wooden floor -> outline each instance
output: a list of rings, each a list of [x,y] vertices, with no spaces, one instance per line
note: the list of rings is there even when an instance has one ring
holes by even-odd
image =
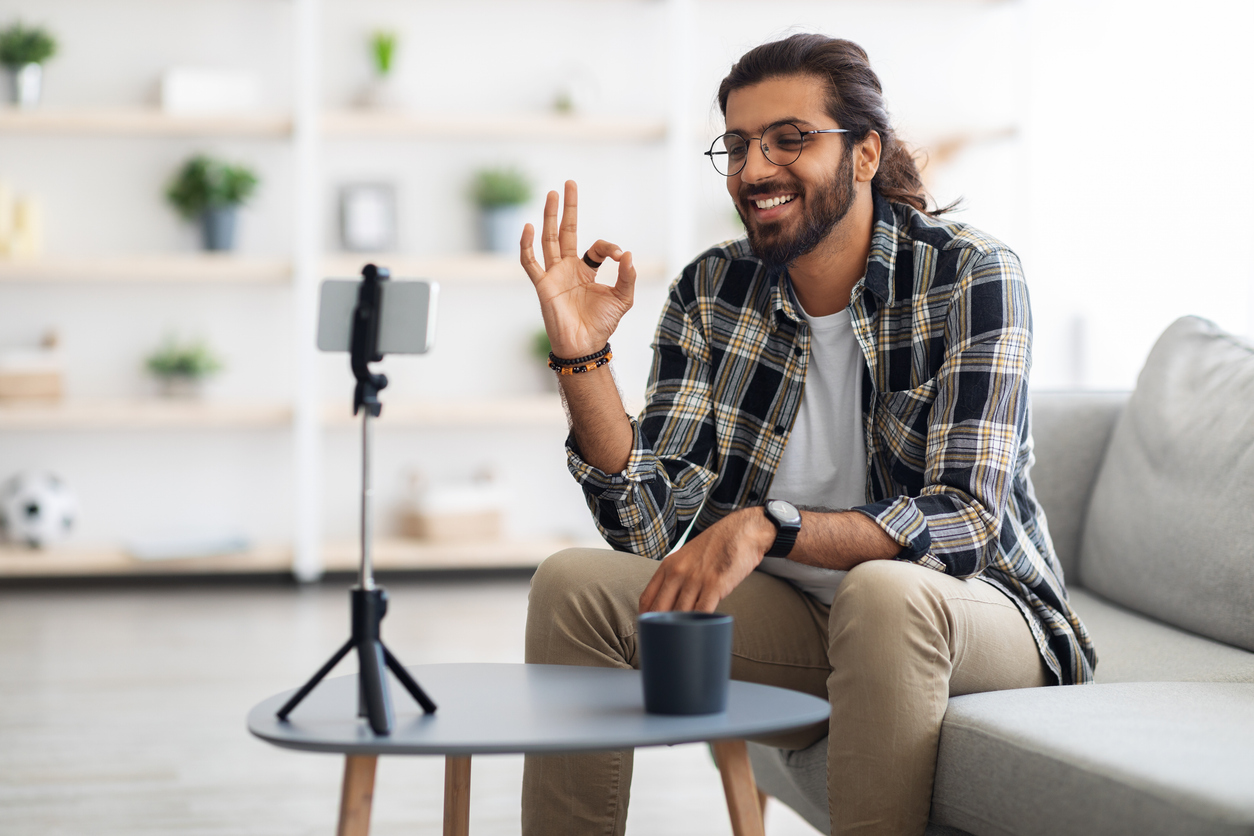
[[[0,589],[0,832],[6,836],[94,836],[164,834],[279,836],[333,833],[342,765],[339,757],[278,750],[251,737],[244,728],[245,713],[256,701],[302,682],[347,636],[347,594],[343,588],[251,585],[104,587],[64,589]],[[521,662],[527,585],[523,579],[391,582],[391,609],[384,625],[384,639],[406,664],[470,661]],[[720,781],[704,745],[640,750],[637,755],[629,834],[726,834],[730,832]],[[381,758],[376,788],[372,835],[440,834],[444,763],[442,758]],[[481,836],[518,833],[521,756],[475,757],[472,778],[471,833]],[[767,833],[773,836],[799,836],[816,832],[780,804],[768,807]],[[347,660],[337,674],[355,670]]]

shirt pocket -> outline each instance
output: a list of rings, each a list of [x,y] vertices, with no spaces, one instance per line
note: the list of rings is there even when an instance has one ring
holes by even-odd
[[[931,412],[937,393],[936,377],[923,384],[908,390],[891,391],[879,393],[878,427],[882,441],[897,459],[919,473],[924,472],[928,430]]]

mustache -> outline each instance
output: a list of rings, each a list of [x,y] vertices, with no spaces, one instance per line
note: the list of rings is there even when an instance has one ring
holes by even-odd
[[[746,201],[760,197],[778,193],[782,185],[789,192],[802,196],[803,190],[798,182],[778,182],[764,185],[742,185],[738,192],[739,200]]]

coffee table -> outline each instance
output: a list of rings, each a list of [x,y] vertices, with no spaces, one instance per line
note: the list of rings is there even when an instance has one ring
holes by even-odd
[[[447,664],[410,667],[409,671],[440,706],[436,714],[424,715],[399,688],[393,692],[397,726],[389,737],[376,736],[365,721],[357,717],[357,677],[353,675],[326,680],[283,722],[275,714],[293,692],[280,693],[258,704],[248,715],[248,729],[256,736],[282,748],[346,754],[337,836],[363,836],[368,833],[376,763],[379,755],[445,755],[444,836],[467,836],[469,821],[470,762],[474,754],[560,753],[619,750],[637,747],[711,741],[723,782],[734,836],[762,836],[760,807],[744,739],[781,733],[827,720],[830,704],[811,695],[770,686],[732,681],[727,712],[712,715],[667,716],[644,713],[640,674],[638,670],[550,665],[494,664]]]

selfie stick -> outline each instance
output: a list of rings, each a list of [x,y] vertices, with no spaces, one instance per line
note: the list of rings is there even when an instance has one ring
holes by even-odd
[[[352,649],[356,649],[359,662],[359,689],[358,716],[367,718],[372,729],[377,735],[389,735],[394,725],[394,715],[384,669],[390,670],[427,713],[435,713],[437,706],[383,643],[380,636],[380,625],[387,609],[387,592],[374,581],[371,549],[372,539],[371,506],[372,493],[370,462],[371,418],[380,416],[381,406],[377,393],[388,385],[387,376],[371,372],[369,363],[383,360],[383,354],[377,350],[382,306],[382,283],[390,278],[389,270],[368,263],[363,269],[352,321],[350,363],[357,382],[354,394],[354,414],[362,413],[361,559],[358,585],[351,589],[351,634],[349,639],[276,714],[284,721],[291,712]]]

